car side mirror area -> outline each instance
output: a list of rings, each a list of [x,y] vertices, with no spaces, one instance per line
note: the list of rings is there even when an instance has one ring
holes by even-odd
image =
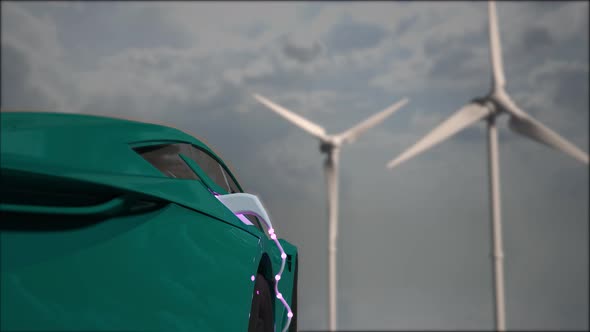
[[[266,210],[262,204],[258,197],[252,194],[244,193],[232,193],[234,194],[218,195],[217,198],[231,211],[237,215],[243,214],[248,215],[248,214],[253,215],[257,217],[265,223],[269,229],[273,229],[271,221]]]

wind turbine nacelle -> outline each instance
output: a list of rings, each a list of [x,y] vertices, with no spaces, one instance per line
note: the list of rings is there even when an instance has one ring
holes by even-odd
[[[333,149],[334,148],[333,144],[326,142],[321,142],[319,146],[319,148],[320,152],[325,153],[330,153]]]

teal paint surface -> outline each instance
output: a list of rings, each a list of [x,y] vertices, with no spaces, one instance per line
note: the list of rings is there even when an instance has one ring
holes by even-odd
[[[211,194],[201,181],[168,178],[133,151],[132,147],[154,143],[175,142],[190,143],[206,151],[227,168],[221,159],[202,142],[176,129],[131,121],[75,114],[0,112],[0,160],[2,183],[3,198],[17,187],[44,184],[55,190],[87,190],[113,193],[124,198],[125,203],[145,200],[159,202],[161,208],[132,215],[121,213],[103,217],[99,223],[79,229],[25,232],[5,231],[0,232],[0,330],[186,331],[246,331],[254,283],[249,278],[257,272],[263,254],[270,257],[272,267],[266,278],[272,282],[281,262],[279,251],[267,236],[254,226],[245,225]],[[58,216],[73,212],[112,212],[109,206],[75,208],[0,204],[0,212],[16,209],[29,214],[34,221],[37,213],[52,211]],[[291,303],[294,275],[286,268],[278,287],[286,300]],[[275,319],[278,329],[286,320],[286,313],[279,301],[275,301]],[[284,250],[296,260],[297,248],[281,239]]]
[[[164,209],[148,216],[117,218],[86,228],[64,232],[20,233],[1,233],[2,272],[1,277],[1,295],[2,330],[60,330],[75,331],[86,330],[181,331],[212,330],[243,331],[247,325],[253,287],[250,277],[257,267],[256,261],[260,251],[256,237],[204,215],[188,214],[182,206],[170,205]]]

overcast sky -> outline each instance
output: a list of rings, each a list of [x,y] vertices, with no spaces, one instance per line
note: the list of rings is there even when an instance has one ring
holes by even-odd
[[[339,259],[339,329],[492,329],[494,323],[485,129],[483,122],[390,171],[385,168],[386,163],[471,99],[489,92],[490,72],[487,39],[487,4],[483,2],[313,2],[182,2],[178,3],[138,2],[2,2],[2,107],[126,116],[149,122],[163,122],[202,137],[232,165],[247,191],[260,195],[281,235],[298,246],[300,254],[300,329],[327,329],[327,217],[322,161],[316,140],[254,101],[250,94],[257,92],[325,127],[330,134],[340,132],[407,95],[411,103],[342,151]],[[507,328],[588,330],[588,166],[509,131],[504,116],[499,120],[505,254]],[[500,2],[498,10],[508,91],[524,110],[588,152],[589,90],[589,2]]]

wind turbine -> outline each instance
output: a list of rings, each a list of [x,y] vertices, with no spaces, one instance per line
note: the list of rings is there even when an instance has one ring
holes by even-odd
[[[408,98],[405,98],[382,111],[377,113],[355,126],[341,133],[333,135],[328,135],[322,127],[257,94],[253,94],[256,100],[270,109],[315,137],[320,140],[320,151],[327,155],[324,164],[324,169],[326,178],[329,228],[329,245],[328,249],[329,259],[329,275],[328,279],[329,289],[329,303],[328,307],[329,315],[329,327],[331,331],[336,330],[337,315],[336,306],[336,270],[336,262],[338,227],[338,171],[340,147],[345,143],[352,143],[362,134],[369,129],[382,122],[389,116],[408,102]]]
[[[390,169],[432,147],[478,121],[485,119],[487,122],[490,193],[491,203],[491,217],[493,225],[492,241],[493,245],[495,296],[495,321],[497,330],[505,331],[504,287],[503,270],[503,257],[501,223],[500,180],[498,154],[498,142],[496,124],[496,117],[503,114],[510,115],[509,127],[517,133],[558,150],[586,164],[590,161],[587,154],[562,137],[536,120],[519,108],[505,90],[506,81],[503,66],[495,2],[490,0],[488,4],[490,51],[492,70],[492,85],[491,90],[486,96],[475,99],[460,109],[419,141],[396,158],[387,164]]]

